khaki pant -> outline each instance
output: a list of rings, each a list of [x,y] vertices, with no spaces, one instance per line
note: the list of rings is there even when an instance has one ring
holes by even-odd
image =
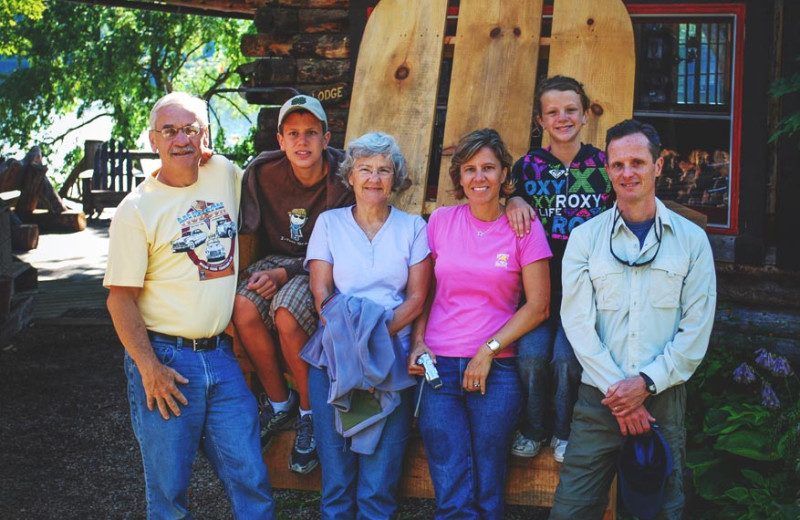
[[[618,455],[624,438],[620,431],[618,423],[608,407],[601,404],[603,395],[597,388],[581,383],[577,402],[574,410],[568,446],[549,520],[601,519],[607,506],[608,492],[616,472]],[[672,450],[673,458],[673,472],[668,478],[661,512],[657,518],[662,519],[678,520],[682,518],[684,504],[683,475],[686,436],[684,422],[686,399],[685,385],[677,385],[655,396],[648,397],[644,404],[651,415],[655,417],[663,435]]]

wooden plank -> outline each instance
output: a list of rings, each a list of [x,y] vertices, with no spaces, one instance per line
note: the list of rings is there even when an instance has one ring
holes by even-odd
[[[355,73],[345,143],[369,131],[379,131],[394,135],[406,159],[411,187],[394,195],[391,203],[406,211],[420,215],[424,198],[434,125],[435,108],[444,37],[447,6],[447,0],[382,0],[376,7],[367,23],[361,43]]]
[[[67,210],[57,214],[51,213],[47,210],[37,209],[30,215],[30,222],[36,224],[43,232],[54,231],[75,231],[73,232],[83,231],[87,225],[87,220],[84,212]],[[121,194],[122,197],[127,194]]]
[[[11,229],[11,241],[13,249],[19,251],[26,251],[37,248],[38,244],[40,232],[38,224],[21,224],[12,228]]]
[[[669,209],[694,223],[705,230],[707,227],[707,223],[708,217],[704,214],[671,200],[662,200],[665,206]]]
[[[0,191],[4,192],[14,190],[19,190],[22,184],[20,176],[21,163],[13,158],[0,163]]]
[[[3,274],[10,277],[14,280],[14,293],[20,293],[37,289],[38,285],[38,270],[27,262],[14,260],[7,271]]]
[[[0,325],[0,346],[6,346],[11,342],[15,334],[22,330],[31,320],[33,315],[33,303],[34,299],[32,295],[19,295],[12,300],[9,314]]]
[[[605,134],[607,129],[617,123],[632,116],[634,92],[635,52],[633,29],[629,14],[621,0],[555,0],[554,5],[552,30],[549,54],[548,76],[559,74],[573,77],[582,83],[591,101],[589,121],[582,131],[582,141],[603,149],[605,145]]]
[[[542,0],[519,1],[513,2],[501,0],[462,0],[454,42],[454,52],[437,196],[437,206],[457,204],[452,191],[452,184],[448,175],[449,159],[459,139],[468,132],[485,127],[494,128],[500,133],[513,157],[521,157],[529,148],[532,119],[536,66],[538,60],[542,10]]]
[[[559,480],[560,464],[553,459],[553,448],[544,447],[538,456],[528,459],[509,456],[505,496],[506,503],[525,506],[548,507],[553,506],[553,495]],[[317,469],[304,476],[298,475],[288,470],[288,462],[295,434],[291,431],[283,431],[275,435],[269,447],[264,453],[264,460],[268,469],[271,483],[274,488],[313,490],[319,491],[321,482],[321,470]],[[435,498],[434,488],[430,478],[424,445],[418,431],[414,430],[409,440],[403,463],[403,476],[401,480],[399,495],[404,497],[427,498]],[[604,519],[611,520],[615,518],[616,479],[609,493],[609,503]]]

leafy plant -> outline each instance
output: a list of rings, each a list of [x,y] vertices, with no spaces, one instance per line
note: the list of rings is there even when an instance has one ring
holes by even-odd
[[[778,79],[771,86],[769,92],[773,97],[778,98],[792,94],[800,93],[800,73],[796,72],[790,76]],[[800,112],[795,112],[787,115],[781,119],[778,123],[775,131],[772,135],[769,142],[775,141],[782,135],[793,136],[800,131]],[[798,56],[796,61],[800,61],[800,56]]]
[[[23,33],[14,30],[21,20],[25,18],[36,20],[40,19],[44,10],[44,5],[43,0],[0,0],[0,55],[11,56],[30,46],[30,42]]]
[[[797,399],[800,391],[800,381],[786,358],[775,355],[762,348],[757,350],[754,362],[741,362],[745,350],[718,347],[709,351],[709,356],[690,382],[690,395],[700,395],[700,399],[689,411],[689,431],[697,432],[688,441],[688,465],[692,469],[695,493],[712,504],[701,518],[768,520],[797,519],[800,512],[798,490],[800,486],[800,403]]]

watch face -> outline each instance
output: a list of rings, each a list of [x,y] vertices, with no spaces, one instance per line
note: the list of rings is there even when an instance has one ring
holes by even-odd
[[[487,345],[493,352],[498,350],[500,348],[500,344],[496,339],[492,339],[486,343]]]

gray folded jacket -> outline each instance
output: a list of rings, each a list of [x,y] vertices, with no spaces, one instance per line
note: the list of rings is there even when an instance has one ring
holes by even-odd
[[[300,353],[300,357],[311,365],[326,371],[330,381],[330,385],[327,402],[335,408],[337,432],[351,440],[350,449],[354,452],[368,455],[374,452],[383,430],[385,420],[401,402],[400,391],[415,385],[417,381],[407,373],[405,350],[397,337],[389,335],[388,326],[393,317],[393,312],[367,299],[339,294],[331,300],[320,312],[326,321],[326,326],[320,326]],[[367,393],[371,389],[375,389],[372,394]]]

